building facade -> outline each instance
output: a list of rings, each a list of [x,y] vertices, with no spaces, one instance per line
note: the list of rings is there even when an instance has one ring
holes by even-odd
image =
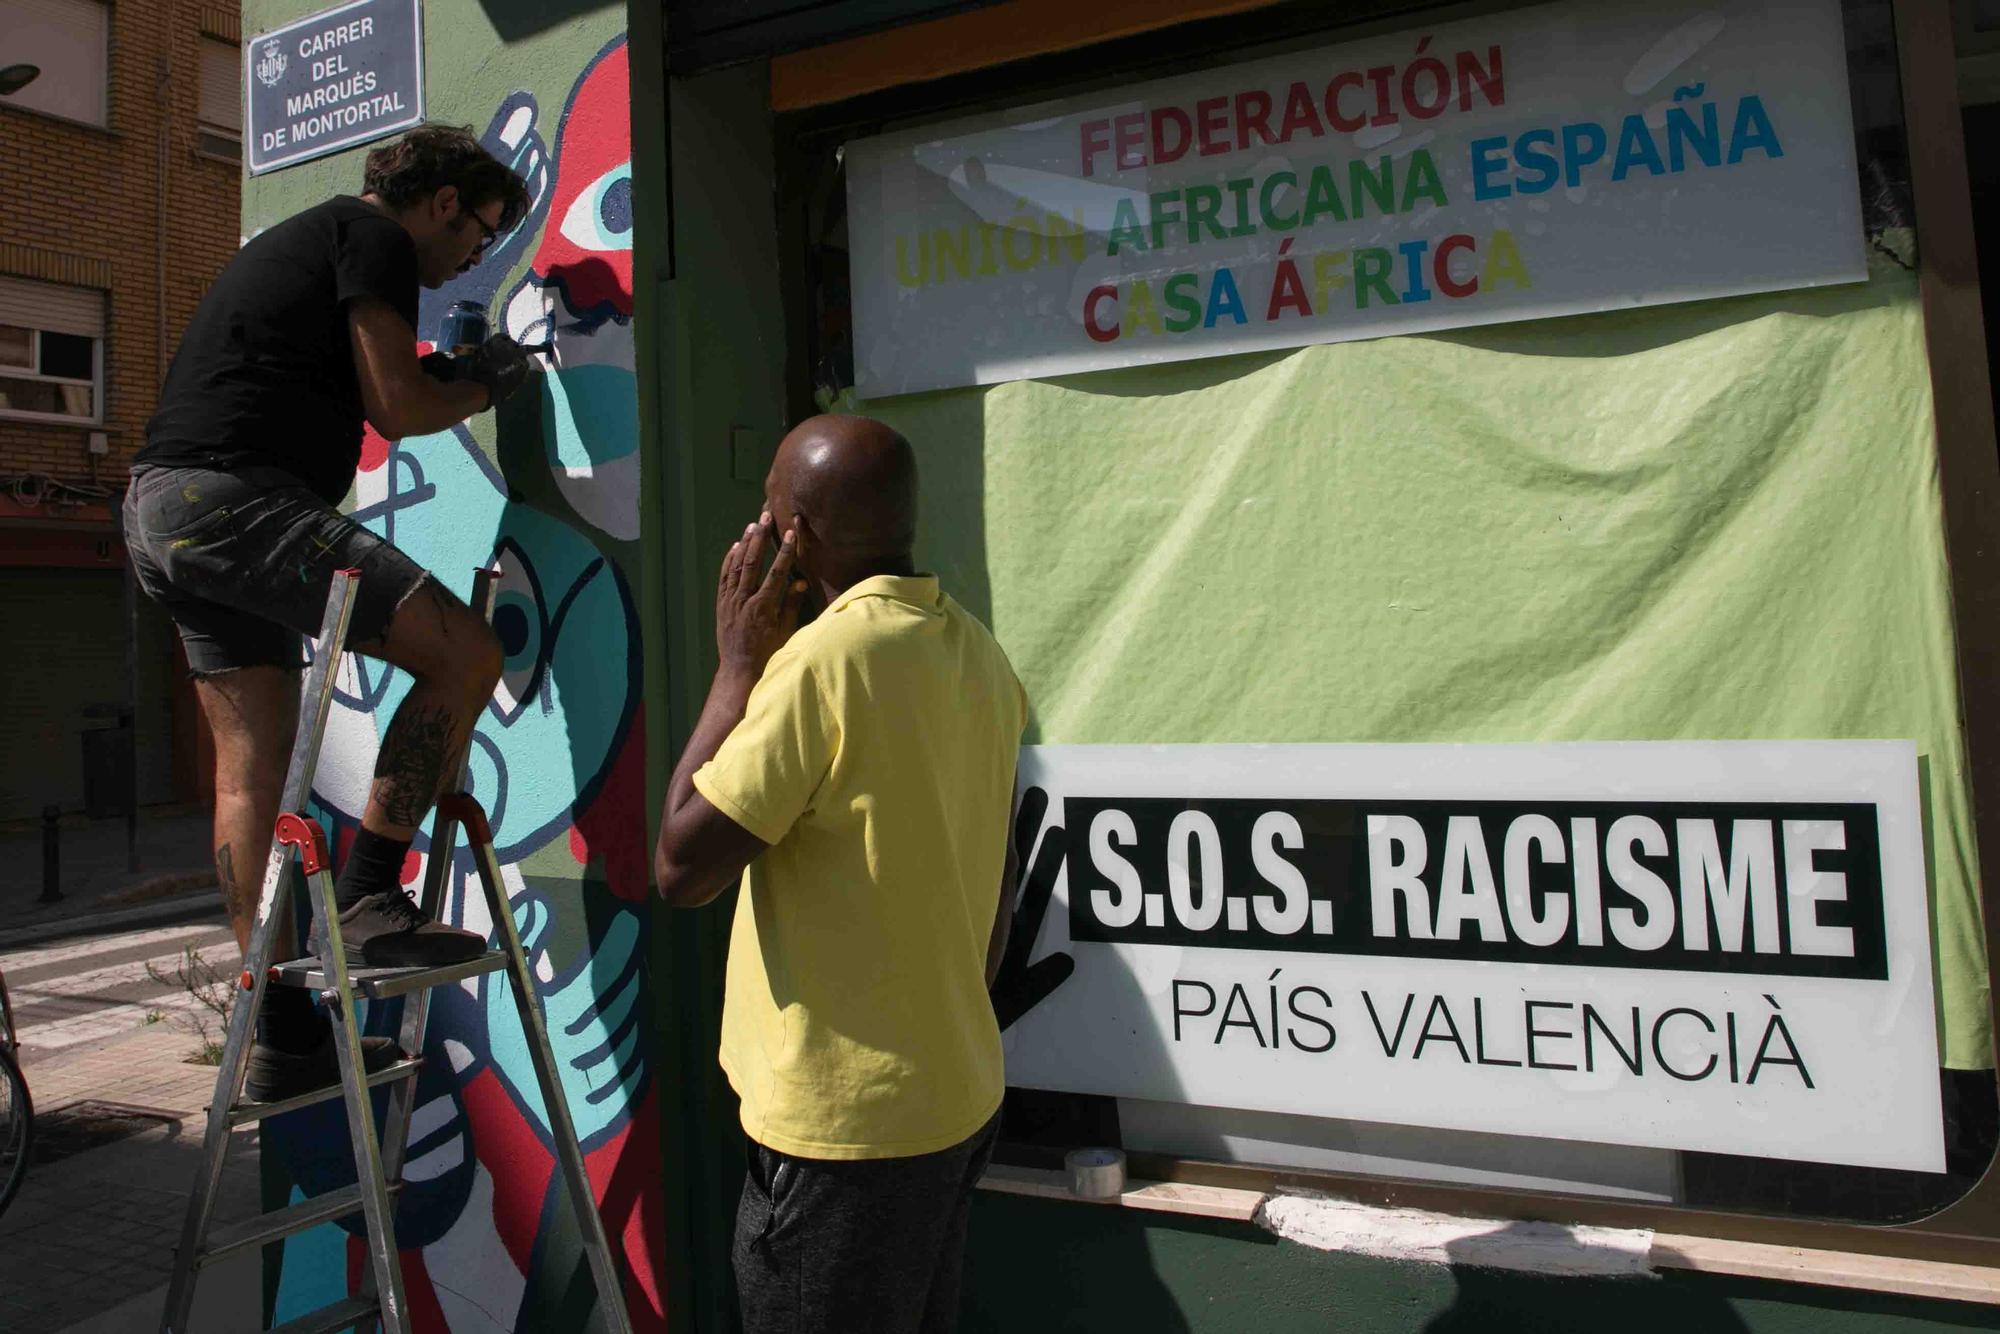
[[[1992,496],[2000,489],[1977,273],[1993,195],[1953,83],[1989,38],[1933,0],[1655,6],[1188,3],[665,5],[432,0],[422,6],[428,114],[472,127],[529,179],[536,206],[478,269],[424,299],[419,339],[456,298],[559,350],[533,401],[424,439],[368,443],[351,508],[461,588],[475,563],[499,568],[507,677],[480,727],[474,771],[572,1079],[571,1094],[638,1328],[733,1329],[728,1247],[743,1142],[713,1056],[728,913],[651,911],[646,822],[709,679],[713,564],[757,504],[770,451],[791,421],[832,404],[882,415],[918,443],[926,487],[920,559],[995,627],[1036,703],[1034,772],[1066,804],[1069,880],[1028,856],[1038,957],[1068,951],[1077,973],[1008,1036],[1012,1082],[1000,1155],[975,1208],[963,1329],[1987,1329],[2000,1299],[1989,905],[1979,867],[2000,844]],[[1546,878],[1503,913],[1492,886],[1515,854],[1430,829],[1461,872],[1449,948],[1440,917],[1416,947],[1255,955],[1246,894],[1211,894],[1205,839],[1249,836],[1208,799],[1280,798],[1312,746],[1873,743],[1887,737],[1907,779],[1893,947],[1865,968],[1733,959],[1612,967],[1510,951],[1551,924]],[[546,1124],[500,1004],[469,989],[435,1010],[402,1240],[418,1329],[580,1327],[591,1297],[547,1169]],[[1371,319],[1552,285],[1625,176],[1813,161],[1828,209],[1743,257],[1747,279],[1670,299],[1612,276],[1591,307],[1151,357],[1171,336],[1372,309]],[[1858,905],[1777,912],[1776,874],[1809,901],[1857,863],[1754,856],[1754,813],[1707,859],[1737,915],[1699,933],[1717,952],[1773,956],[1866,924]],[[329,831],[351,825],[394,688],[360,670],[343,680],[317,798]],[[273,1321],[337,1298],[359,1272],[353,1233],[331,1225],[293,1239],[266,1272]],[[339,1134],[304,1120],[267,1130],[271,1204],[340,1184]],[[360,145],[250,182],[244,231],[355,185]],[[1120,779],[1155,805],[1097,840],[1105,791],[1059,790],[1067,748],[1148,748]],[[1109,1209],[1065,1189],[1067,1150],[1117,1146],[1142,1184]],[[1384,958],[1467,988],[1357,997],[1349,981]],[[1543,822],[1538,865],[1672,867],[1653,849],[1569,851]],[[1078,905],[1089,866],[1128,871],[1120,937]],[[1612,232],[1638,259],[1684,221],[1678,194]],[[1442,223],[1508,181],[1521,191],[1482,228]],[[250,10],[247,37],[329,8],[274,0]],[[1835,1086],[1825,1063],[1858,1050],[1903,1063]],[[1855,1101],[1894,1093],[1922,1115],[1859,1125]],[[896,364],[955,348],[959,372],[895,381]],[[1299,923],[1339,879],[1314,862],[1299,876]],[[1838,262],[1793,279],[1791,256],[1837,232]],[[1642,929],[1626,901],[1609,932],[1563,942],[1602,951]],[[1877,1025],[1814,1010],[1835,994],[1864,996]],[[1430,793],[1472,800],[1470,780],[1440,760]],[[1601,772],[1544,799],[1612,799]],[[1433,893],[1410,866],[1385,903]],[[1406,1062],[1351,1074],[1378,1045]],[[1053,132],[1068,158],[1030,155]]]
[[[199,729],[169,628],[150,607],[127,598],[115,506],[177,338],[207,286],[237,246],[240,175],[237,11],[187,0],[8,0],[0,6],[0,60],[36,73],[0,97],[0,186],[8,202],[0,223],[0,595],[10,629],[0,677],[13,704],[1,729],[0,820],[33,816],[50,804],[67,813],[113,800],[125,765],[123,739],[82,738],[134,718],[138,802],[197,799],[204,783]]]

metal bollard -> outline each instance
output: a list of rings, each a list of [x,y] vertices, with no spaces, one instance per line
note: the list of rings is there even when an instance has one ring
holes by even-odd
[[[42,813],[43,827],[43,881],[42,890],[37,902],[45,904],[61,901],[63,897],[60,888],[60,858],[59,809],[55,804],[44,805]]]

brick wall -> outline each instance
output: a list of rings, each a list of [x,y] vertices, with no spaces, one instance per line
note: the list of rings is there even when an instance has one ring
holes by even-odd
[[[202,293],[239,244],[240,168],[196,151],[200,45],[205,34],[235,43],[240,39],[239,11],[193,0],[118,0],[110,6],[107,128],[75,124],[0,103],[0,196],[8,201],[0,229],[0,273],[101,287],[108,291],[104,422],[101,428],[0,420],[0,476],[43,473],[68,483],[88,483],[93,473],[86,445],[90,430],[106,430],[111,451],[95,468],[100,484],[121,486],[126,464],[140,445],[165,363]],[[103,519],[98,513],[71,509],[67,517]],[[162,283],[159,243],[163,238],[165,259]]]

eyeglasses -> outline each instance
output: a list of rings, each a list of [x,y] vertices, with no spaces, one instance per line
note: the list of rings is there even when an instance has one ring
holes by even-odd
[[[499,240],[499,233],[487,224],[476,212],[468,209],[464,211],[464,216],[470,218],[481,230],[481,239],[474,253],[483,254]]]

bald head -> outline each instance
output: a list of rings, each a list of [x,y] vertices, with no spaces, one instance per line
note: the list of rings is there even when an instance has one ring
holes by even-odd
[[[816,546],[826,567],[816,572],[825,579],[889,572],[889,564],[907,567],[915,536],[917,479],[914,451],[902,436],[882,422],[859,416],[831,414],[810,418],[791,431],[781,443],[766,483],[766,499],[781,530],[803,522],[801,558],[813,563],[808,551]],[[879,562],[885,569],[867,568]]]

